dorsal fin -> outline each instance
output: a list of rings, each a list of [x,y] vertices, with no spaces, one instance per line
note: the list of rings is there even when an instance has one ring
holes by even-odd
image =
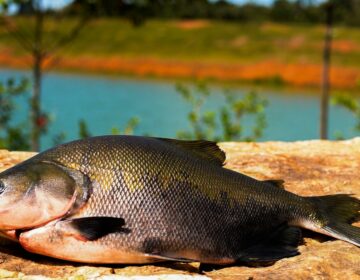
[[[220,166],[223,166],[226,158],[225,152],[220,149],[216,142],[209,141],[203,140],[191,140],[193,141],[180,140],[164,138],[157,138],[158,140],[170,143],[186,150],[201,158],[208,160]]]
[[[270,180],[265,180],[262,182],[273,185],[274,186],[278,187],[282,189],[285,189],[284,184],[285,183],[284,180],[280,179],[274,179]]]

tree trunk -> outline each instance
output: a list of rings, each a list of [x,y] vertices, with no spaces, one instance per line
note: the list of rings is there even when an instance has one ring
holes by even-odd
[[[33,90],[31,100],[31,149],[34,151],[39,151],[40,147],[40,140],[41,128],[39,122],[41,115],[41,90],[42,74],[42,70],[43,58],[44,58],[42,46],[43,24],[43,14],[40,8],[39,2],[34,2],[35,8],[35,19],[34,42],[32,55],[33,57]]]
[[[40,147],[40,129],[38,121],[41,115],[41,106],[40,102],[41,94],[42,67],[42,56],[34,54],[33,73],[33,89],[31,99],[31,121],[32,125],[31,130],[31,151],[39,151]]]
[[[326,7],[326,32],[324,42],[323,62],[322,85],[321,107],[320,126],[320,139],[328,139],[328,116],[330,85],[330,64],[331,52],[332,30],[333,10],[333,6],[330,2]]]

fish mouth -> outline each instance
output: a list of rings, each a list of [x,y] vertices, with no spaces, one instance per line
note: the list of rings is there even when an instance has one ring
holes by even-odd
[[[5,239],[17,242],[19,241],[18,238],[19,240],[18,236],[16,232],[18,230],[1,230],[0,233],[0,238],[5,238]]]
[[[19,239],[21,234],[26,232],[32,229],[17,229],[15,230],[1,230],[0,233],[0,238],[4,238],[8,240],[14,241],[15,242],[19,242]]]
[[[0,238],[2,238],[2,237],[12,241],[19,242],[19,239],[21,235],[32,230],[46,226],[57,222],[61,219],[57,219],[52,221],[33,227],[22,228],[12,229],[4,229],[4,228],[0,230]]]

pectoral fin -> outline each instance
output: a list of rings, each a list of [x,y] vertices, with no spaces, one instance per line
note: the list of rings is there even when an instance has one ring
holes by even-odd
[[[129,233],[130,231],[129,229],[124,227],[125,223],[124,219],[115,217],[86,217],[82,218],[77,218],[69,220],[64,220],[61,227],[66,227],[66,231],[67,231],[69,235],[72,235],[78,239],[84,241],[93,241],[98,239],[106,235],[117,232],[122,233]]]

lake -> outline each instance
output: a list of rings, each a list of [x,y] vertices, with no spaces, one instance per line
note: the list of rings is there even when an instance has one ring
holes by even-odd
[[[169,137],[175,137],[178,131],[189,128],[187,117],[190,107],[175,90],[175,81],[141,80],[120,77],[118,78],[102,76],[58,73],[45,73],[43,83],[42,107],[45,111],[50,113],[52,122],[48,133],[42,140],[42,150],[52,146],[54,135],[65,132],[67,141],[78,138],[78,123],[81,118],[86,121],[90,130],[93,135],[110,134],[113,127],[123,128],[130,118],[136,116],[140,118],[140,122],[134,133],[138,135],[149,134],[154,136]],[[266,112],[268,126],[261,141],[275,140],[290,141],[312,139],[318,138],[319,122],[319,97],[313,95],[297,93],[279,93],[271,91],[257,91],[259,95],[265,97],[269,102]],[[333,140],[336,132],[340,130],[347,139],[357,135],[353,130],[355,121],[351,114],[343,109],[331,106],[330,111],[330,135]],[[225,99],[218,86],[211,86],[212,92],[205,105],[205,110],[217,110],[223,106]],[[5,69],[0,69],[0,81],[4,81],[11,77],[18,78],[29,76],[29,72]],[[25,98],[17,100],[17,111],[14,122],[24,121],[28,115]],[[231,89],[234,95],[241,97],[248,91],[238,87],[238,89]],[[245,119],[244,126],[249,126],[251,120]]]

